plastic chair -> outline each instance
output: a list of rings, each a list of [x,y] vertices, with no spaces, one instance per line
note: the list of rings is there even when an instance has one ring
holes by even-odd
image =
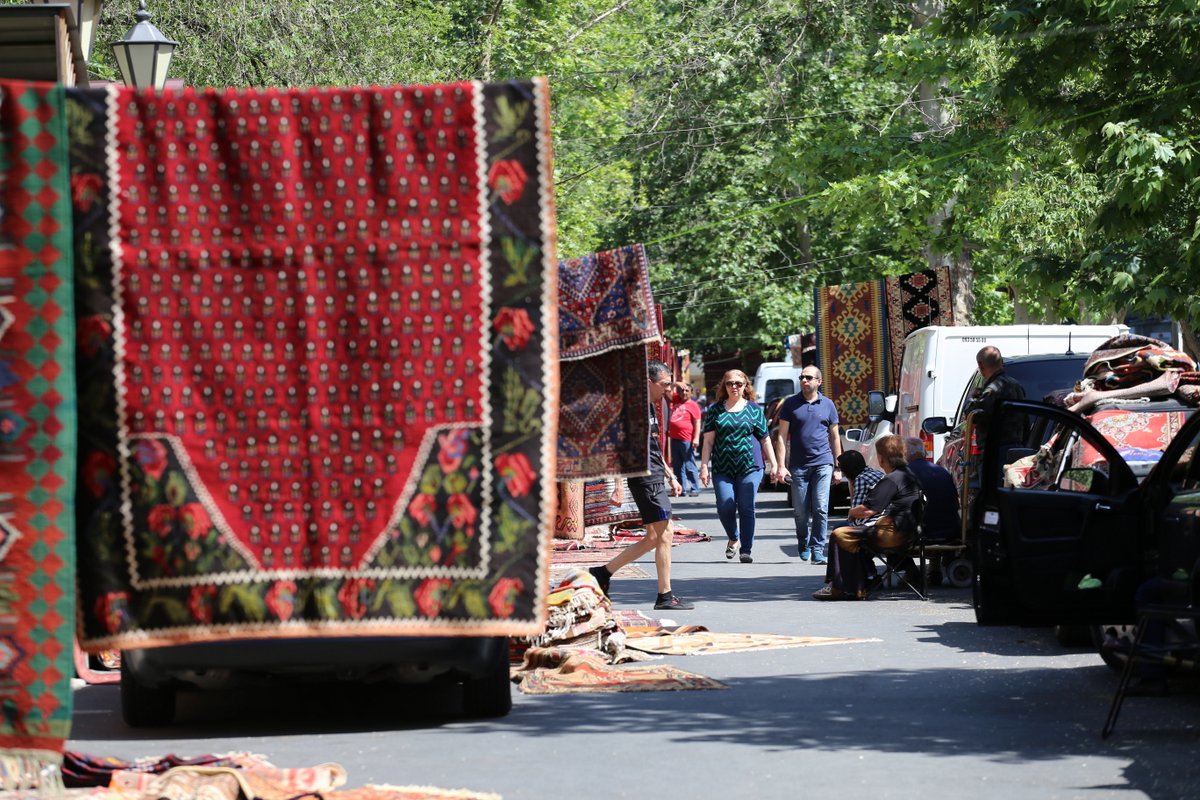
[[[1107,739],[1112,733],[1138,663],[1159,665],[1165,668],[1179,668],[1193,671],[1200,667],[1200,639],[1194,638],[1190,641],[1148,644],[1144,642],[1147,625],[1151,620],[1159,620],[1165,623],[1180,620],[1190,620],[1196,625],[1200,625],[1200,560],[1196,561],[1192,569],[1187,603],[1153,603],[1140,605],[1137,610],[1137,629],[1132,646],[1127,656],[1119,683],[1102,730],[1102,738]]]

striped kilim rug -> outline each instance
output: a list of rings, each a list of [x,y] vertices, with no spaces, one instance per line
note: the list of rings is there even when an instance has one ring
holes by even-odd
[[[33,790],[31,796],[50,796],[61,783],[59,766],[72,715],[70,680],[73,668],[75,611],[73,495],[75,484],[76,424],[73,358],[75,340],[72,285],[71,208],[72,179],[69,173],[64,89],[50,85],[0,81],[0,707],[0,790]]]
[[[842,429],[867,425],[867,393],[872,390],[886,391],[889,385],[888,340],[886,312],[882,281],[861,282],[815,289],[814,303],[817,340],[817,365],[823,375],[822,392],[833,400],[837,408]]]
[[[84,381],[80,559],[84,640],[89,648],[147,646],[209,639],[463,632],[479,635],[523,635],[541,629],[553,524],[557,299],[547,85],[535,81],[402,87],[146,92],[114,88],[78,91],[81,164],[98,166],[86,187],[97,222],[87,258],[90,279],[79,309],[89,355]]]

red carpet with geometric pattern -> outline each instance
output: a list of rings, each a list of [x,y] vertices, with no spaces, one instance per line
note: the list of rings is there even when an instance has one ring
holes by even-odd
[[[71,687],[75,617],[73,498],[75,482],[76,406],[73,363],[74,345],[71,250],[71,183],[68,166],[67,125],[62,86],[0,81],[0,709],[0,789],[48,795],[61,784],[59,766],[72,715]]]
[[[539,629],[554,506],[554,413],[557,385],[555,328],[556,268],[546,85],[539,81],[382,88],[79,93],[104,134],[85,143],[87,163],[104,164],[105,226],[95,290],[80,306],[97,368],[88,373],[81,515],[86,646],[129,647],[213,638],[423,632],[519,635]]]

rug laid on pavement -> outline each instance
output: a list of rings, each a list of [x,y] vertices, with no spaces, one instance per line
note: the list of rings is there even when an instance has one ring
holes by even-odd
[[[888,388],[897,380],[902,358],[905,337],[916,329],[933,325],[954,326],[953,300],[949,267],[944,266],[910,274],[884,277],[884,289],[887,312],[887,339],[890,351],[891,378]]]
[[[238,756],[231,761],[229,757],[201,757],[194,759],[178,759],[170,755],[160,760],[168,763],[174,759],[186,763],[181,766],[172,766],[161,772],[148,772],[135,768],[142,765],[135,762],[132,769],[113,771],[107,785],[68,789],[58,796],[75,800],[181,800],[188,797],[197,800],[292,800],[303,797],[328,800],[499,800],[499,795],[460,789],[446,789],[430,786],[369,785],[343,790],[348,778],[345,768],[335,762],[304,768],[281,768],[273,766],[260,757]]]
[[[580,257],[560,260],[558,265],[560,358],[565,361],[590,357],[609,350],[658,341],[661,337],[661,326],[651,292],[648,263],[644,247],[637,244]]]
[[[814,290],[814,307],[817,348],[816,362],[823,375],[822,393],[836,401],[842,428],[863,427],[867,424],[867,393],[872,390],[887,391],[889,382],[887,316],[881,280],[818,288]]]
[[[67,124],[62,86],[0,81],[0,710],[0,789],[47,794],[62,786],[59,765],[71,722],[75,616],[73,496],[75,487],[77,420],[73,362],[75,338],[72,283],[71,182],[68,163]]]
[[[720,681],[664,664],[611,665],[603,654],[592,651],[580,651],[563,648],[532,648],[526,652],[524,666],[513,676],[520,690],[527,694],[544,694],[598,692],[602,693],[723,689],[728,687]]]
[[[775,635],[770,634],[736,633],[717,632],[705,630],[691,630],[686,632],[663,632],[646,635],[627,631],[626,646],[631,649],[658,655],[700,655],[722,653],[859,643],[880,641],[879,639]]]
[[[102,135],[83,143],[87,163],[105,164],[100,246],[80,308],[92,370],[81,388],[83,425],[80,557],[84,644],[90,649],[271,636],[469,632],[476,635],[521,635],[541,629],[554,510],[557,299],[547,86],[535,81],[357,89],[282,89],[140,93],[119,88],[80,91],[80,108],[96,117]]]

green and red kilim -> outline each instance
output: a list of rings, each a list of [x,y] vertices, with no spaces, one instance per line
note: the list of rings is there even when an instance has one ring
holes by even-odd
[[[70,187],[63,88],[50,85],[0,81],[0,711],[0,788],[11,790],[46,790],[61,785],[59,766],[71,719],[71,691],[75,613],[73,505],[76,427],[73,358],[74,350]]]

